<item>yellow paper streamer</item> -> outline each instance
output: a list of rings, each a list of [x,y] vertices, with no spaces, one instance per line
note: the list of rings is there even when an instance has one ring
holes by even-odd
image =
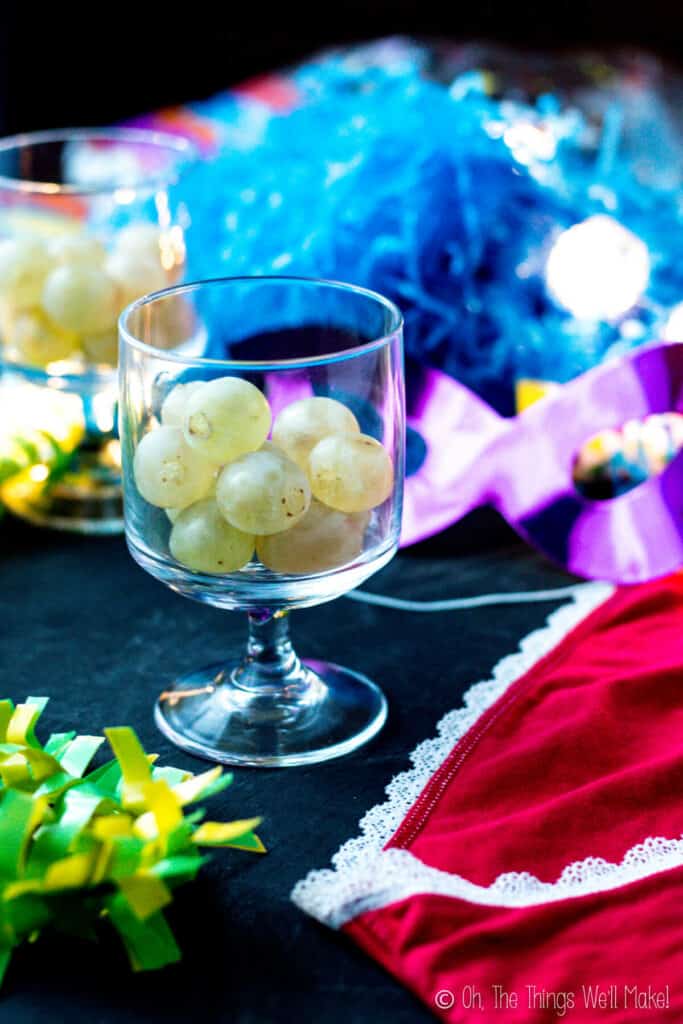
[[[119,887],[138,918],[144,920],[171,902],[172,898],[170,891],[163,881],[150,874],[139,873],[119,881]]]
[[[260,817],[227,823],[207,822],[202,824],[194,831],[193,842],[198,845],[214,846],[230,843],[234,845],[235,841],[253,831],[261,822]]]

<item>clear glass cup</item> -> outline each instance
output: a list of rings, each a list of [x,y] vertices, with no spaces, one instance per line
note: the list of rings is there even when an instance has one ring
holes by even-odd
[[[136,129],[75,129],[33,133],[0,139],[0,351],[3,363],[0,436],[24,437],[36,453],[33,463],[4,483],[1,499],[17,514],[40,525],[88,533],[111,533],[123,530],[119,444],[116,432],[118,317],[123,308],[142,295],[181,281],[185,262],[184,233],[190,221],[186,207],[174,199],[174,186],[196,156],[193,145],[180,137]]]
[[[361,583],[392,559],[399,541],[404,471],[405,410],[401,312],[377,293],[339,283],[277,277],[215,280],[174,288],[144,298],[126,309],[120,319],[120,414],[126,535],[131,555],[144,569],[182,595],[207,604],[248,612],[249,632],[246,651],[229,652],[222,663],[193,671],[165,687],[156,704],[156,723],[174,743],[205,758],[232,764],[279,766],[312,763],[346,754],[376,735],[386,718],[386,700],[379,687],[358,672],[322,661],[300,661],[289,640],[289,610],[333,600]],[[185,334],[172,351],[157,345],[162,325],[181,308],[177,334]]]

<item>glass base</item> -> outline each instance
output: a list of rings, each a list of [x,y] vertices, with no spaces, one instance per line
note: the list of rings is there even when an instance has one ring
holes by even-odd
[[[220,664],[186,675],[159,696],[155,709],[155,720],[162,732],[176,745],[207,760],[236,765],[279,767],[316,763],[345,755],[369,741],[381,728],[386,720],[387,704],[383,692],[363,675],[333,664],[312,660],[302,664],[297,660],[297,670],[287,684],[257,689],[240,682],[245,672],[244,663],[236,663],[234,668]]]
[[[120,471],[117,465],[109,462],[107,449],[78,452],[68,469],[57,478],[43,481],[34,477],[30,469],[7,481],[2,489],[2,500],[12,513],[36,525],[81,534],[107,535],[123,533],[123,512]]]

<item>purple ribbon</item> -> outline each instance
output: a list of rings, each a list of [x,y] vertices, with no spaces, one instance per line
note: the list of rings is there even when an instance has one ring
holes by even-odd
[[[672,342],[645,347],[587,372],[514,418],[504,419],[459,382],[436,370],[425,370],[409,395],[408,426],[420,434],[427,448],[418,470],[407,478],[401,544],[406,545],[432,535],[480,505],[493,505],[525,540],[576,575],[632,584],[677,570],[683,562],[683,453],[679,453],[659,476],[652,477],[624,495],[608,500],[591,500],[575,489],[572,472],[576,454],[587,440],[602,429],[619,428],[628,420],[670,411],[683,412],[683,344]]]

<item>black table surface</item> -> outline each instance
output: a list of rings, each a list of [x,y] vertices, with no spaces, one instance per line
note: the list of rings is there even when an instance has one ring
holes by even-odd
[[[421,1004],[351,942],[308,918],[289,901],[290,890],[310,869],[326,867],[341,843],[356,833],[360,816],[383,798],[386,782],[409,765],[409,754],[420,741],[435,734],[437,722],[472,683],[489,677],[498,659],[517,649],[520,639],[543,624],[557,601],[418,615],[341,600],[293,615],[294,638],[301,656],[326,657],[366,672],[384,688],[391,705],[387,724],[375,741],[348,757],[311,767],[274,770],[236,769],[233,786],[209,802],[211,819],[263,815],[259,832],[269,850],[265,856],[218,850],[195,883],[178,891],[168,916],[185,957],[180,964],[155,973],[133,974],[114,936],[96,945],[46,934],[14,955],[0,998],[0,1020],[18,1024],[106,1024],[200,1020],[205,1024],[304,1021],[408,1024],[433,1018]],[[18,701],[33,694],[52,698],[40,722],[40,735],[72,728],[91,733],[110,725],[133,724],[147,750],[160,753],[161,762],[196,771],[207,765],[174,748],[157,731],[152,719],[153,697],[168,680],[193,667],[219,660],[242,644],[246,627],[242,615],[222,612],[179,597],[139,569],[129,557],[122,538],[85,538],[36,530],[7,518],[0,527],[0,599],[2,694]],[[368,590],[422,600],[566,585],[568,577],[528,550],[491,515],[478,515],[446,533],[405,552],[365,585]]]

